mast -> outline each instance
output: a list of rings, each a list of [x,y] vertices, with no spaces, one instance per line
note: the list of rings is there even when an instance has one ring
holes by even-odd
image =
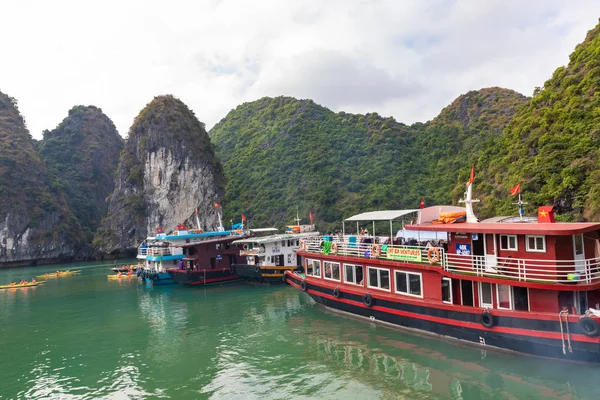
[[[470,177],[469,182],[466,183],[467,189],[465,193],[465,200],[459,200],[459,203],[465,203],[466,213],[466,223],[477,223],[479,219],[475,216],[472,204],[481,201],[477,199],[472,199],[472,188],[474,180],[474,166],[473,166]]]
[[[298,205],[297,207],[297,215],[295,221],[296,221],[296,225],[299,226],[300,226],[300,221],[298,209]]]
[[[197,229],[200,230],[201,230],[201,227],[198,214],[198,208],[196,208],[195,212],[195,216],[197,224]]]
[[[225,230],[222,221],[222,216],[220,212],[217,213],[219,223],[218,226],[218,230],[219,232],[223,232]]]

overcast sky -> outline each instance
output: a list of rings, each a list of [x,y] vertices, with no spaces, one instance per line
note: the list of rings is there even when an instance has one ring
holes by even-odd
[[[239,104],[266,96],[286,95],[311,99],[333,110],[357,113],[376,112],[405,123],[430,120],[460,94],[483,87],[498,86],[514,89],[528,96],[549,77],[556,67],[567,64],[570,52],[599,21],[600,1],[531,0],[393,0],[389,1],[317,0],[264,0],[150,1],[146,0],[60,1],[1,0],[0,5],[0,91],[16,98],[32,135],[39,140],[44,129],[54,129],[73,105],[98,105],[114,122],[124,138],[135,116],[155,95],[172,94],[186,103],[209,129]]]

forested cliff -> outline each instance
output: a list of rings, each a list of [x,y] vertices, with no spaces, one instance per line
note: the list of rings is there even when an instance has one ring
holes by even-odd
[[[109,118],[96,107],[76,106],[55,130],[45,132],[42,142],[33,142],[13,99],[0,93],[0,251],[0,263],[76,257],[94,234],[95,249],[115,253],[131,250],[159,225],[168,231],[182,221],[194,226],[196,207],[204,228],[214,229],[217,215],[212,203],[223,203],[225,218],[237,220],[243,212],[252,226],[281,225],[292,222],[297,206],[305,218],[311,209],[321,229],[331,229],[352,213],[381,209],[416,208],[423,196],[427,205],[456,203],[462,195],[472,165],[476,165],[474,195],[483,201],[475,208],[480,217],[517,214],[509,189],[520,183],[527,213],[534,214],[537,205],[555,205],[561,220],[600,220],[600,27],[595,27],[571,55],[568,65],[559,68],[530,98],[509,89],[494,87],[471,91],[458,97],[429,122],[407,125],[376,113],[362,115],[334,112],[309,100],[286,97],[264,98],[237,106],[212,128],[209,134],[187,106],[172,96],[158,96],[136,116],[124,145]]]

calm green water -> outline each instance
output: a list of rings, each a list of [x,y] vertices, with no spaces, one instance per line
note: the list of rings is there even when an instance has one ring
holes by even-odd
[[[41,287],[0,291],[0,399],[130,399],[163,398],[177,399],[228,398],[247,399],[262,398],[503,399],[535,399],[542,398],[575,399],[600,397],[600,367],[576,365],[483,351],[408,334],[330,313],[317,305],[303,293],[288,286],[253,286],[237,284],[208,288],[188,288],[175,285],[151,288],[135,280],[121,282],[107,281],[108,265],[89,264],[78,266],[68,265],[0,271],[0,283],[33,276],[60,268],[82,269],[82,275],[51,280]]]

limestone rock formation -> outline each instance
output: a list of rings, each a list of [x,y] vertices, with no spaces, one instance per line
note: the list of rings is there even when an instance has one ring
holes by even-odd
[[[204,126],[183,102],[171,96],[158,96],[142,110],[133,123],[116,173],[115,190],[109,198],[109,208],[108,215],[94,241],[95,246],[106,253],[126,252],[135,248],[148,236],[153,235],[156,227],[160,226],[166,231],[172,230],[180,223],[185,223],[190,227],[196,227],[195,209],[199,210],[198,217],[203,229],[214,230],[218,223],[217,210],[213,203],[220,203],[224,193],[224,179],[221,166],[214,154],[214,150]]]
[[[43,140],[40,144],[40,153],[44,162],[56,180],[60,182],[70,209],[78,220],[85,233],[86,243],[91,243],[94,234],[100,225],[101,219],[106,216],[108,205],[105,199],[114,191],[114,175],[124,143],[112,121],[99,108],[92,106],[76,106],[71,109],[67,117],[52,131],[45,131]]]
[[[68,208],[58,182],[52,180],[34,145],[33,141],[17,108],[16,100],[0,92],[0,266],[19,265],[60,261],[73,258],[83,243],[83,237],[79,224]]]

